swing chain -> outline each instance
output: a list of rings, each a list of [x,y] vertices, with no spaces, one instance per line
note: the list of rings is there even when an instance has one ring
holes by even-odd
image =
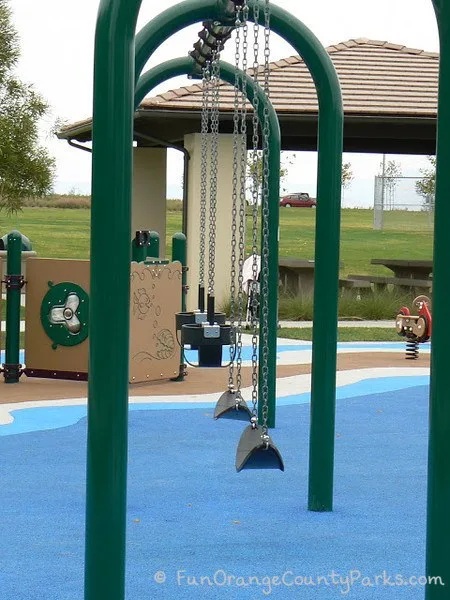
[[[235,326],[236,317],[240,318],[239,311],[239,306],[236,308],[236,263],[237,257],[236,253],[237,241],[237,209],[238,195],[239,139],[240,113],[240,75],[239,71],[240,61],[240,28],[241,22],[240,18],[241,8],[237,5],[236,12],[235,61],[234,109],[233,114],[233,169],[232,192],[232,216],[231,239],[231,267],[230,298],[230,324],[232,325],[233,337],[233,343],[230,347],[230,359],[233,354],[233,347],[236,343],[236,333]],[[230,360],[228,387],[230,391],[234,391],[234,361]]]
[[[209,223],[209,260],[208,271],[209,275],[208,288],[208,294],[214,297],[215,281],[215,255],[217,203],[217,187],[218,165],[219,120],[219,89],[220,81],[219,77],[220,73],[219,54],[217,48],[213,54],[211,66],[212,95],[211,106],[211,161],[210,184],[210,200]]]
[[[199,285],[204,286],[205,280],[205,263],[206,241],[206,216],[207,194],[207,172],[208,150],[209,117],[210,105],[210,87],[211,75],[209,67],[207,65],[203,70],[201,129],[201,183],[200,206],[200,241],[199,264]]]
[[[262,318],[260,342],[262,346],[262,388],[261,392],[262,408],[262,438],[268,440],[268,420],[269,396],[268,379],[269,375],[268,362],[268,302],[267,302],[269,290],[268,282],[269,270],[268,266],[269,254],[269,177],[270,169],[269,165],[270,155],[269,139],[270,135],[269,110],[267,103],[265,103],[263,121],[263,160],[262,193],[262,267],[261,277],[262,281],[261,298],[261,306]],[[264,60],[264,89],[267,100],[270,99],[269,77],[270,73],[270,7],[269,0],[265,0],[264,15],[264,31],[265,37]]]
[[[252,267],[251,300],[252,354],[252,412],[251,423],[253,428],[257,428],[258,416],[258,314],[259,299],[257,291],[258,275],[258,234],[259,174],[258,162],[259,132],[259,98],[255,92],[253,101],[252,138],[252,142],[253,146],[251,158],[252,171],[252,250],[253,260]],[[259,63],[259,6],[257,2],[254,4],[253,17],[254,24],[253,29],[254,36],[253,49],[254,53],[253,68],[253,80],[255,87],[258,85]]]
[[[242,11],[242,77],[243,87],[241,97],[241,117],[240,132],[241,136],[240,157],[240,179],[239,226],[239,247],[238,290],[238,324],[236,373],[236,384],[237,390],[241,390],[242,378],[242,326],[244,306],[243,275],[243,267],[245,259],[245,241],[246,207],[246,176],[247,154],[247,110],[246,95],[245,91],[246,87],[246,78],[248,66],[247,55],[248,57],[248,17],[249,11],[247,0],[245,0]]]

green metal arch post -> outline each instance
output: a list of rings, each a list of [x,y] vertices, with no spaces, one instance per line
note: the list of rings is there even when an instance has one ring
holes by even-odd
[[[88,413],[85,579],[85,600],[123,600],[125,584],[126,492],[127,463],[130,269],[131,255],[131,205],[134,73],[134,37],[141,0],[101,0],[98,14],[95,41],[93,128],[93,148],[91,246],[90,327]],[[111,261],[110,239],[114,242],[115,260]],[[109,316],[115,316],[113,327]]]
[[[450,229],[450,205],[448,201],[450,194],[450,5],[446,0],[433,0],[438,24],[440,41],[440,66],[437,135],[437,157],[435,203],[434,246],[433,289],[433,318],[435,325],[432,338],[429,427],[427,540],[426,567],[427,576],[440,576],[446,586],[436,585],[426,585],[426,600],[443,600],[449,598],[450,574],[450,414],[448,371],[448,341],[450,334],[447,316],[450,299],[450,279],[449,275],[450,247],[448,236]]]
[[[343,120],[342,96],[338,79],[332,61],[321,43],[305,25],[288,12],[275,5],[271,5],[271,29],[289,42],[302,57],[309,69],[315,83],[319,105],[318,148],[318,178],[316,223],[314,313],[312,372],[309,494],[308,508],[315,511],[332,511],[333,497],[337,327],[339,280],[339,255]],[[219,18],[223,3],[219,0],[187,0],[166,10],[146,25],[136,36],[136,78],[140,75],[145,64],[157,47],[180,29],[200,19]],[[274,303],[273,281],[278,278],[278,267],[273,254],[269,256],[269,291],[268,305],[271,321],[276,321],[277,315],[273,310]],[[250,20],[254,4],[258,3],[263,10],[262,0],[249,0]],[[269,232],[269,248],[273,248],[273,226]]]
[[[274,109],[261,87],[257,85],[257,90],[259,101],[259,115],[262,122],[264,118],[264,106],[268,106],[270,136],[269,141],[269,245],[270,251],[269,262],[269,298],[263,298],[261,302],[267,302],[269,318],[268,351],[268,397],[269,401],[267,422],[269,427],[275,427],[276,402],[276,359],[278,296],[278,245],[279,211],[280,165],[281,147],[281,135],[278,118]],[[195,65],[194,60],[188,57],[171,60],[161,64],[141,75],[137,84],[135,94],[135,107],[137,107],[149,91],[167,79],[184,74],[189,74],[193,72]],[[221,60],[220,67],[220,78],[232,85],[235,86],[235,67]],[[253,103],[255,89],[253,80],[250,76],[246,75],[245,93],[250,102]],[[259,372],[259,389],[262,389],[262,370]],[[259,349],[260,365],[262,361],[262,345]],[[259,418],[262,422],[262,404],[259,408]],[[238,82],[243,86],[242,79],[243,71]]]

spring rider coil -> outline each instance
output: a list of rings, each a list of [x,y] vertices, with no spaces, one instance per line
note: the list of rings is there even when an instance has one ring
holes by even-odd
[[[418,309],[418,315],[411,315],[410,310],[406,307],[402,307],[396,318],[396,330],[399,335],[406,338],[406,345],[405,358],[409,360],[415,360],[419,358],[419,344],[427,342],[431,337],[432,326],[431,307],[431,301],[427,296],[421,295],[414,299],[413,304],[414,308]]]

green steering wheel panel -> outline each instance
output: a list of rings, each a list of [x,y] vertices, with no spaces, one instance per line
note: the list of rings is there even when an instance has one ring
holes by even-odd
[[[55,285],[49,281],[49,289],[42,300],[40,314],[42,326],[52,342],[52,347],[56,349],[57,345],[66,346],[75,346],[85,341],[88,336],[89,297],[85,290],[75,283],[69,282],[62,282]]]

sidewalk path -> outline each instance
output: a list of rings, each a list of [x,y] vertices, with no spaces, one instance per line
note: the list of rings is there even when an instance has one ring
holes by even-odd
[[[370,327],[387,328],[395,328],[395,319],[390,320],[370,321],[339,321],[338,324],[339,327],[347,327],[366,328]],[[310,328],[314,325],[312,321],[279,321],[280,327],[285,328]]]

